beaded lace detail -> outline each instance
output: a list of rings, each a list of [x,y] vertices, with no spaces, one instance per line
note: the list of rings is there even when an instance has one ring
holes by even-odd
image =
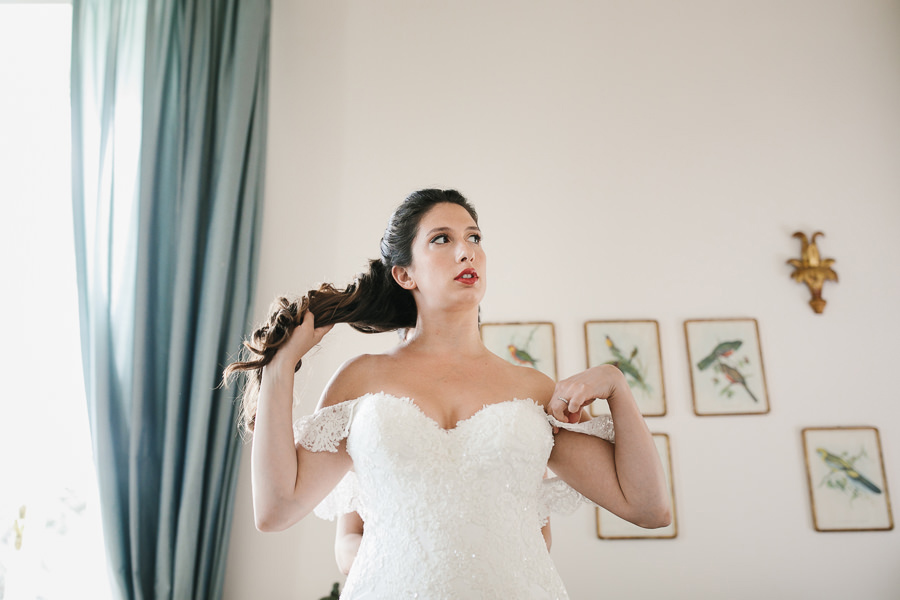
[[[333,520],[340,515],[352,512],[357,512],[365,519],[365,508],[359,503],[359,484],[355,472],[349,471],[327,497],[315,507],[314,514],[318,517],[327,520]]]
[[[347,437],[349,430],[350,418],[358,400],[352,400],[321,409],[313,414],[298,419],[293,425],[294,441],[308,450],[315,452],[327,451],[332,453],[337,452],[340,441]]]
[[[572,424],[561,422],[551,415],[547,415],[547,419],[553,426],[569,430],[583,433],[604,439],[610,442],[614,442],[615,435],[614,432],[613,419],[608,415],[598,416],[588,421]]]
[[[540,492],[539,515],[542,526],[548,522],[551,512],[566,514],[571,514],[583,503],[594,504],[557,476],[543,480]]]
[[[376,599],[421,598],[437,600],[516,598],[539,600],[568,598],[540,531],[551,510],[574,510],[585,498],[558,478],[542,479],[553,444],[552,426],[591,431],[611,431],[611,423],[599,426],[591,422],[574,425],[552,423],[540,405],[524,398],[488,405],[448,430],[424,414],[411,399],[376,393],[321,410],[298,421],[295,431],[296,442],[313,451],[337,451],[342,438],[355,467],[315,511],[325,519],[356,509],[365,521],[365,534],[342,594],[343,599]]]

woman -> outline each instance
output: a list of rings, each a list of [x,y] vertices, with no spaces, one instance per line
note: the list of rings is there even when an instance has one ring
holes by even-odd
[[[610,365],[597,367],[556,383],[536,370],[513,366],[484,348],[478,329],[478,308],[487,284],[487,266],[475,209],[456,191],[424,190],[412,194],[395,212],[381,241],[381,259],[370,262],[370,271],[342,292],[326,284],[296,305],[280,300],[267,324],[255,332],[248,346],[260,358],[230,366],[228,371],[253,370],[245,395],[245,421],[253,432],[252,479],[255,520],[260,531],[278,531],[290,526],[313,510],[326,517],[357,511],[366,525],[344,592],[344,598],[566,598],[566,593],[548,553],[541,530],[554,499],[583,496],[623,518],[646,528],[669,524],[670,510],[664,476],[654,443],[620,371]],[[345,363],[328,383],[315,412],[291,427],[293,376],[302,358],[339,321],[365,332],[411,328],[406,341],[385,354],[359,356]],[[584,408],[597,398],[607,399],[613,419],[581,422]],[[543,480],[548,466],[559,478]]]

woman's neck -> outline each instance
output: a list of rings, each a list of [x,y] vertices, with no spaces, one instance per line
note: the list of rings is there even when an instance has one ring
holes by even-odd
[[[447,353],[457,357],[463,354],[482,354],[486,349],[482,342],[478,326],[478,315],[477,310],[471,311],[449,312],[445,311],[438,314],[419,314],[415,330],[410,333],[407,343],[410,348],[422,353],[435,354]]]

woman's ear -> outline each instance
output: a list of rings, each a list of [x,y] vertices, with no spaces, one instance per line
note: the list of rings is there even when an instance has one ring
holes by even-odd
[[[392,266],[391,273],[395,281],[403,288],[410,291],[416,288],[416,284],[411,275],[406,267]]]

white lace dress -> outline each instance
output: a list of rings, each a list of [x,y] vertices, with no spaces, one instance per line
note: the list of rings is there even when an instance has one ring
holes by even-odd
[[[557,422],[532,400],[518,399],[489,405],[447,431],[424,414],[412,400],[375,392],[319,411],[294,423],[295,439],[310,451],[335,451],[344,436],[354,468],[316,509],[317,516],[332,519],[345,512],[357,511],[365,522],[365,534],[340,598],[356,600],[442,599],[559,599],[568,597],[540,532],[551,510],[573,510],[584,498],[558,478],[543,479],[553,442],[552,424],[612,440],[612,421],[605,417],[574,426]]]

